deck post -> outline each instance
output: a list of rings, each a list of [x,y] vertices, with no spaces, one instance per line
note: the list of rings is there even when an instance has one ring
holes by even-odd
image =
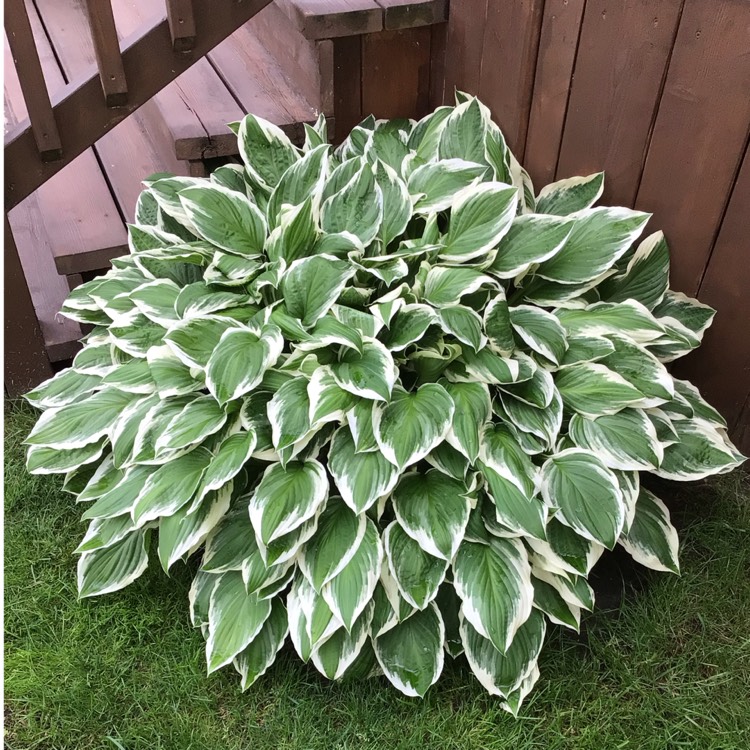
[[[4,355],[4,368],[5,390],[9,396],[14,397],[24,393],[52,375],[52,368],[46,352],[43,336],[32,301],[24,273],[6,214],[4,228],[4,259],[5,269],[4,334],[5,338]]]

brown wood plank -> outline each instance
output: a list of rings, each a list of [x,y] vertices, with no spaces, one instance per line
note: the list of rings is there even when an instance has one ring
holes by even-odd
[[[120,216],[93,150],[88,149],[53,179],[39,190],[36,197],[38,209],[45,213],[44,222],[48,230],[48,244],[51,249],[58,272],[62,274],[75,271],[79,264],[87,267],[102,257],[105,264],[110,258],[127,252],[127,235]],[[7,131],[26,117],[26,110],[15,70],[10,59],[10,53],[6,45],[5,54],[5,126]],[[40,53],[40,59],[45,77],[53,89],[63,85],[63,78],[34,6],[28,3],[29,16]],[[62,303],[64,294],[57,299]]]
[[[127,85],[120,52],[118,36],[113,14],[111,0],[86,0],[89,24],[106,105],[110,107],[122,106],[127,100]]]
[[[444,94],[446,59],[446,46],[448,23],[442,23],[431,27],[431,51],[429,108],[434,109],[443,103]]]
[[[173,152],[177,160],[196,160],[237,154],[236,136],[228,129],[227,124],[241,118],[243,111],[207,59],[201,59],[155,96],[154,100],[160,116],[167,128],[173,141]],[[150,0],[121,0],[115,4],[116,19],[122,36],[129,34],[146,24],[153,24],[156,20],[154,13],[160,9]]]
[[[383,14],[382,9],[375,0],[275,0],[294,22],[307,39],[325,39],[371,33],[383,30]]]
[[[376,0],[383,9],[383,29],[388,30],[394,30],[411,28],[445,22],[448,14],[448,0]]]
[[[208,58],[221,79],[239,102],[242,111],[252,113],[270,121],[282,128],[292,140],[299,141],[303,136],[302,123],[316,121],[319,112],[320,100],[312,102],[297,88],[295,80],[291,79],[288,72],[265,47],[260,34],[256,33],[252,24],[246,24],[211,52]]]
[[[524,164],[538,190],[542,186],[554,181],[569,98],[570,88],[585,0],[546,0],[544,8],[524,158]]]
[[[714,307],[717,311],[713,324],[706,333],[701,348],[676,364],[673,371],[680,377],[690,379],[701,389],[705,396],[726,418],[730,426],[734,425],[737,433],[747,430],[747,422],[743,425],[736,424],[750,390],[750,336],[747,332],[747,325],[750,319],[750,244],[748,237],[750,226],[750,149],[747,149],[698,295],[701,301]],[[744,411],[746,421],[750,414]],[[680,263],[678,254],[674,261]]]
[[[123,42],[123,62],[131,96],[126,106],[116,109],[107,109],[97,104],[101,98],[98,75],[89,69],[52,99],[63,146],[64,159],[53,163],[44,163],[39,159],[28,122],[21,123],[7,135],[5,143],[6,171],[5,197],[7,206],[15,205],[117,123],[123,120],[216,45],[232,30],[238,29],[271,0],[245,0],[240,3],[229,0],[205,0],[194,8],[196,24],[202,31],[190,56],[173,53],[166,16],[152,28],[137,32]]]
[[[420,118],[426,114],[429,108],[431,31],[427,26],[418,28],[384,32],[363,36],[362,53],[362,107],[364,115],[374,114],[376,118]]]
[[[16,397],[26,392],[53,374],[45,348],[44,339],[26,281],[7,215],[4,221],[4,274],[6,290],[4,304],[4,385],[9,396]]]
[[[473,94],[479,94],[480,74],[482,63],[482,42],[487,12],[487,0],[464,0],[459,3],[453,3],[450,9],[445,50],[445,78],[443,86],[443,99],[441,103],[452,105],[454,101],[454,90],[458,90]]]
[[[337,38],[333,40],[333,49],[334,69],[333,73],[334,109],[336,116],[336,136],[333,143],[340,143],[356,125],[363,119],[362,98],[362,37],[358,36]]]
[[[636,207],[655,213],[653,224],[664,230],[673,253],[672,285],[691,295],[697,291],[723,214],[747,135],[750,118],[750,29],[747,3],[742,0],[692,0],[685,5],[636,200]]]
[[[128,222],[133,219],[136,200],[142,188],[141,180],[155,172],[170,172],[187,175],[188,165],[176,158],[173,140],[155,102],[150,101],[134,114],[115,126],[96,143],[95,148],[120,211]],[[84,11],[82,0],[61,4],[54,0],[37,0],[37,6],[58,58],[68,80],[74,79],[90,69],[95,57]],[[116,6],[118,24],[124,33],[128,33],[141,19],[134,10],[125,12],[126,3]],[[105,253],[91,256],[87,263],[70,270],[85,271],[105,267],[109,260]],[[187,109],[183,101],[177,112]],[[103,261],[105,265],[93,265]]]
[[[483,54],[478,95],[490,109],[494,119],[500,126],[510,147],[519,161],[523,161],[542,16],[543,0],[521,0],[513,4],[497,3],[488,3],[486,23],[484,29]]]
[[[55,160],[62,156],[62,146],[47,87],[24,0],[8,0],[5,6],[5,26],[8,42],[25,102],[38,152],[43,160]]]
[[[167,16],[174,50],[178,52],[185,52],[191,50],[194,44],[196,35],[195,21],[192,6],[192,0],[166,0],[167,12]]]
[[[747,398],[739,415],[734,425],[730,427],[730,433],[735,444],[743,455],[747,456],[750,455],[750,394],[749,392]],[[748,469],[747,464],[743,465],[745,472]]]
[[[602,203],[632,206],[635,200],[650,132],[682,7],[683,0],[664,0],[656,11],[651,0],[597,0],[586,5],[556,175],[557,179],[604,170],[606,175]]]

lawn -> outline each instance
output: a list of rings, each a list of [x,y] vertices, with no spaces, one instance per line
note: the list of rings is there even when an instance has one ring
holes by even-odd
[[[515,721],[473,679],[464,661],[451,662],[423,702],[401,696],[381,678],[364,683],[330,684],[286,647],[270,672],[243,695],[235,672],[226,669],[206,679],[202,636],[189,625],[187,608],[188,570],[176,569],[170,581],[156,565],[127,590],[101,598],[77,602],[73,551],[82,533],[78,509],[57,478],[26,476],[20,443],[35,419],[29,408],[16,406],[6,409],[5,582],[5,741],[7,750],[107,750],[271,750],[450,750],[592,748],[747,750],[750,738],[750,479],[741,473],[674,491],[671,503],[682,540],[682,577],[637,571],[606,561],[600,601],[618,602],[620,589],[625,602],[587,616],[581,636],[552,627],[540,664],[542,678]]]

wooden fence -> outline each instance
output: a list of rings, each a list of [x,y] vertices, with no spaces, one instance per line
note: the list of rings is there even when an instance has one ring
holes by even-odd
[[[635,207],[654,213],[649,229],[663,228],[672,252],[671,286],[715,307],[719,312],[700,349],[675,365],[674,374],[692,379],[728,419],[732,433],[746,454],[750,452],[750,185],[750,2],[744,0],[460,0],[451,3],[449,20],[442,37],[432,37],[432,106],[452,100],[454,88],[476,94],[489,106],[520,161],[526,166],[538,188],[553,180],[605,169],[606,177],[602,203]]]

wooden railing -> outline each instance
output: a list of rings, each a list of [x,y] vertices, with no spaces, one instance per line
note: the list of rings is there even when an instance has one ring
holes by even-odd
[[[219,43],[264,8],[272,0],[198,0],[166,0],[163,15],[154,24],[119,43],[109,0],[86,0],[98,67],[49,97],[23,0],[7,0],[5,7],[5,26],[29,114],[28,119],[9,132],[5,140],[5,211],[11,209],[123,119],[137,109]]]
[[[227,37],[265,7],[272,0],[196,0],[165,0],[164,13],[151,25],[119,43],[110,0],[85,0],[98,67],[49,96],[24,0],[5,1],[5,29],[29,116],[8,132],[5,138],[5,389],[11,396],[24,392],[51,374],[51,367],[27,283],[8,222],[7,212],[38,188]]]

